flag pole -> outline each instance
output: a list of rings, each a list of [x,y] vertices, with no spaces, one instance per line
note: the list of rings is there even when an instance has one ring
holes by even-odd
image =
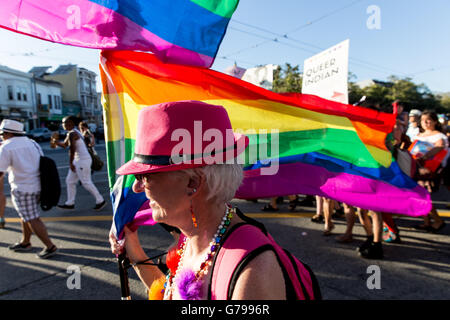
[[[128,278],[128,274],[127,269],[129,264],[129,260],[126,256],[126,252],[125,251],[118,255],[118,263],[120,280],[121,288],[121,300],[131,300],[129,285]]]

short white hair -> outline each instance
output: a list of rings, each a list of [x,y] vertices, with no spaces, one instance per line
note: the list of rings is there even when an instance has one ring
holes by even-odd
[[[241,164],[213,164],[198,168],[182,170],[184,172],[190,177],[197,175],[196,170],[201,171],[205,177],[207,188],[207,200],[214,199],[218,203],[226,203],[230,201],[234,198],[235,194],[243,180],[243,168]]]

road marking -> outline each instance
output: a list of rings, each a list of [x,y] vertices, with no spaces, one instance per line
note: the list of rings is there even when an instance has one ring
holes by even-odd
[[[96,216],[70,216],[48,217],[40,217],[45,222],[60,222],[83,221],[112,221],[112,215],[98,215]],[[315,214],[312,212],[297,212],[293,213],[247,213],[246,216],[253,218],[308,218],[313,216]],[[444,217],[450,217],[450,210],[439,210],[438,212],[439,216]],[[6,222],[13,223],[20,223],[20,218],[5,218]],[[404,215],[393,215],[396,217],[401,217]]]
[[[73,221],[112,221],[112,216],[110,215],[104,216],[67,216],[61,217],[63,216],[57,217],[41,217],[41,220],[45,222],[53,222],[58,221],[56,222]],[[20,223],[21,219],[19,218],[5,218],[6,223],[7,222],[14,223]]]

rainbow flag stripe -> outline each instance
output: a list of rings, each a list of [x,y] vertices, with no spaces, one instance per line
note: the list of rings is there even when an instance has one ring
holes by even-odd
[[[131,50],[152,51],[163,61],[205,67],[211,67],[231,17],[240,0],[75,0],[9,0],[2,2],[0,13],[0,27],[31,36],[58,43],[83,47],[101,49]]]
[[[138,113],[141,108],[168,101],[193,100],[224,106],[229,114],[234,130],[241,130],[249,136],[250,144],[247,151],[254,147],[260,148],[277,134],[279,149],[278,157],[272,157],[270,153],[252,158],[246,157],[244,182],[236,196],[240,198],[253,198],[295,194],[311,194],[324,196],[362,208],[415,216],[427,214],[431,208],[430,196],[427,191],[402,172],[385,145],[385,140],[395,124],[395,115],[329,101],[312,95],[290,94],[283,95],[272,92],[227,75],[209,69],[161,63],[154,55],[136,52],[101,52],[101,71],[110,183],[113,195],[123,194],[120,199],[116,198],[120,214],[116,214],[118,220],[124,218],[121,206],[128,207],[140,196],[129,192],[134,177],[116,177],[115,170],[121,165],[132,158]],[[275,175],[262,175],[262,169],[278,161],[280,167]],[[271,129],[277,129],[279,133],[273,133]],[[134,205],[133,209],[139,206],[141,202]]]

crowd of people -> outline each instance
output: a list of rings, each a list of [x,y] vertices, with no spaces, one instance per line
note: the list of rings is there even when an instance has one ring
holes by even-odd
[[[166,269],[152,262],[142,248],[136,231],[124,228],[124,241],[118,241],[114,232],[110,233],[111,250],[115,254],[125,254],[154,299],[212,299],[221,296],[223,288],[233,288],[227,294],[230,299],[285,299],[292,296],[291,284],[286,278],[285,268],[280,262],[279,253],[270,245],[250,249],[246,246],[256,241],[255,237],[273,241],[262,224],[251,219],[229,205],[243,179],[243,170],[240,164],[210,164],[202,154],[202,163],[173,163],[170,153],[177,142],[171,139],[172,132],[182,126],[191,133],[194,119],[201,118],[203,123],[225,131],[232,128],[225,108],[194,101],[184,101],[157,105],[142,109],[139,116],[134,158],[118,169],[116,173],[120,175],[134,175],[133,192],[146,192],[154,221],[174,227],[175,245],[170,249],[166,259]],[[0,134],[4,142],[0,149],[0,180],[8,170],[13,204],[22,221],[22,240],[9,247],[15,251],[30,251],[30,235],[34,232],[46,246],[37,256],[46,259],[58,251],[39,216],[39,160],[42,151],[39,145],[24,136],[22,123],[5,119],[0,126]],[[396,159],[401,152],[406,152],[413,159],[408,168],[401,168],[431,193],[436,192],[443,183],[449,189],[448,140],[450,132],[447,119],[431,111],[412,110],[405,115],[400,104],[397,121],[388,146]],[[353,230],[357,214],[368,238],[358,249],[360,256],[371,259],[383,259],[382,242],[400,242],[399,230],[390,213],[357,208],[325,198],[308,196],[301,202],[296,194],[289,198],[289,210],[295,211],[296,207],[316,202],[316,212],[311,221],[324,224],[323,236],[331,236],[335,228],[332,217],[343,211],[347,226],[344,234],[335,239],[343,244],[353,242]],[[51,145],[69,149],[69,170],[66,178],[67,190],[67,201],[58,207],[68,210],[75,207],[76,185],[78,181],[95,197],[95,211],[103,208],[106,202],[92,182],[89,149],[94,147],[95,142],[85,123],[81,122],[78,131],[76,118],[70,116],[63,119],[63,128],[69,132],[63,142],[52,136]],[[235,133],[233,144],[224,140],[225,150],[235,150],[224,154],[227,160],[235,160],[248,144],[248,137]],[[446,226],[434,207],[417,229],[436,233]],[[272,198],[262,211],[276,211],[283,198]],[[245,250],[242,260],[237,261],[231,249]],[[253,229],[251,236],[236,231],[244,226]],[[416,152],[411,148],[420,142],[424,142],[425,149]],[[314,278],[311,271],[307,286],[313,287]],[[428,165],[437,158],[441,159],[436,167]],[[235,263],[240,266],[239,270],[229,270]],[[160,119],[158,128],[149,124]],[[0,197],[0,209],[4,209],[4,203]],[[266,273],[271,275],[270,284],[266,278]],[[221,274],[213,276],[217,267]],[[231,247],[224,242],[233,243]]]
[[[439,114],[430,110],[421,111],[417,109],[411,109],[409,113],[404,111],[402,103],[398,103],[396,124],[388,144],[390,149],[404,173],[408,175],[432,194],[442,187],[450,189],[450,163],[449,159],[450,153],[449,149],[450,127],[448,123],[450,115]],[[370,259],[383,259],[382,242],[401,243],[400,232],[390,213],[386,212],[379,212],[353,207],[347,204],[317,196],[313,198],[309,195],[302,201],[295,195],[290,195],[289,200],[289,210],[294,211],[296,205],[305,206],[312,206],[315,199],[316,213],[311,219],[312,222],[324,224],[323,236],[330,236],[335,227],[332,217],[344,216],[346,221],[346,228],[344,233],[336,238],[336,242],[347,243],[353,242],[353,227],[358,216],[368,238],[356,249],[362,257]],[[428,215],[424,216],[424,223],[413,226],[419,230],[434,233],[438,233],[444,228],[445,224],[434,205]],[[271,198],[270,202],[263,207],[262,211],[273,212],[279,211],[278,204],[283,203],[283,197]],[[404,161],[398,157],[406,155],[409,161]],[[421,147],[417,147],[420,142],[424,142]]]

